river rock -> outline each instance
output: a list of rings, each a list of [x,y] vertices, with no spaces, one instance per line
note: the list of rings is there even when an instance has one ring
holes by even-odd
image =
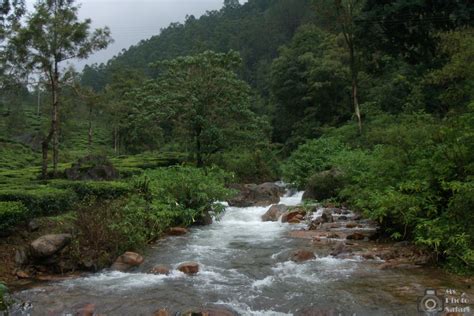
[[[96,305],[94,304],[87,304],[77,309],[77,310],[75,314],[77,316],[93,316],[95,313]]]
[[[178,270],[186,274],[191,275],[197,274],[199,271],[199,264],[195,262],[187,262],[183,263],[178,266]]]
[[[293,209],[286,212],[281,216],[281,222],[283,223],[293,221],[291,220],[295,219],[301,218],[302,215],[303,219],[305,214],[306,214],[306,211],[302,209],[296,208],[297,209]]]
[[[172,236],[177,236],[184,235],[188,233],[188,230],[186,228],[180,227],[173,227],[169,229],[168,234]]]
[[[330,254],[330,255],[335,257],[339,256],[343,254],[350,253],[351,251],[347,245],[343,242],[340,242],[336,244],[336,245],[332,250]]]
[[[53,255],[61,250],[71,242],[72,236],[69,234],[53,234],[49,235],[45,235],[33,241],[30,245],[31,253],[33,257],[40,258],[44,258],[49,257]]]
[[[287,206],[282,204],[277,204],[279,205],[274,205],[270,207],[268,211],[263,215],[262,216],[262,221],[266,222],[269,221],[274,221],[272,222],[278,221],[278,220],[283,213],[287,211],[288,207]]]
[[[167,309],[159,309],[161,310],[157,310],[153,315],[154,316],[170,316],[170,314]]]
[[[264,183],[259,185],[251,184],[241,185],[235,184],[230,187],[237,190],[238,190],[239,194],[235,197],[229,200],[228,201],[229,205],[239,207],[261,206],[265,206],[278,203],[281,197],[284,193],[284,189],[274,183]]]
[[[363,240],[368,236],[366,236],[363,234],[358,232],[354,232],[356,233],[353,233],[347,236],[346,239],[351,240]]]
[[[230,310],[222,308],[214,307],[210,308],[204,308],[189,310],[183,313],[182,315],[185,316],[237,316],[238,314]]]
[[[302,262],[310,260],[316,258],[313,252],[308,250],[300,249],[293,253],[291,257],[291,260],[295,262]]]
[[[213,223],[213,219],[209,212],[206,211],[198,217],[194,223],[194,225],[203,226],[211,225]]]
[[[131,252],[125,252],[123,255],[119,256],[111,267],[112,270],[120,271],[124,272],[132,268],[140,265],[143,263],[144,259],[142,256],[137,253]]]
[[[111,180],[116,179],[120,176],[118,171],[105,156],[101,156],[89,155],[81,158],[69,168],[64,171],[64,176],[69,180]]]
[[[150,270],[151,275],[152,274],[161,275],[169,275],[170,273],[170,268],[166,266],[162,265],[158,265],[154,267]]]
[[[20,267],[26,265],[28,262],[28,253],[27,249],[21,247],[21,248],[16,249],[15,254],[15,264]]]
[[[31,220],[28,223],[28,230],[29,232],[33,232],[38,231],[41,225],[40,224],[40,220],[36,218]]]
[[[321,216],[321,219],[323,223],[330,223],[334,222],[334,218],[333,218],[331,209],[324,209]]]
[[[355,228],[359,225],[355,222],[351,222],[346,224],[346,228],[353,229],[351,228]]]

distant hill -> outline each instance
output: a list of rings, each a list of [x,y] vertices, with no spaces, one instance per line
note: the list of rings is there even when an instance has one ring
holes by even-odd
[[[226,5],[219,11],[209,11],[198,19],[192,16],[187,16],[185,23],[174,23],[162,30],[160,34],[129,48],[110,60],[106,64],[86,66],[83,73],[83,84],[91,86],[98,90],[102,89],[112,78],[114,71],[123,71],[123,69],[132,69],[153,76],[153,70],[148,67],[150,63],[179,56],[195,54],[207,50],[213,50],[219,52],[226,52],[232,49],[240,52],[244,62],[242,73],[242,77],[255,87],[265,96],[268,91],[267,80],[271,62],[277,55],[278,48],[290,40],[298,27],[303,23],[311,19],[313,11],[308,0],[250,0],[241,6],[234,1],[225,1]]]

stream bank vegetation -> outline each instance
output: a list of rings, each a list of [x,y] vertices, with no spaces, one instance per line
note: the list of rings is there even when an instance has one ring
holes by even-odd
[[[200,223],[210,213],[222,211],[218,202],[231,196],[230,183],[258,183],[283,179],[301,189],[314,192],[319,200],[331,199],[346,204],[379,223],[384,237],[412,242],[435,253],[441,266],[460,274],[474,273],[473,229],[474,107],[474,44],[473,7],[462,1],[366,1],[250,0],[243,5],[227,0],[221,10],[208,12],[199,18],[189,15],[184,23],[174,23],[153,37],[125,50],[105,64],[87,65],[80,73],[73,69],[55,74],[56,63],[68,57],[81,58],[111,42],[108,28],[89,33],[89,21],[77,24],[75,1],[41,0],[25,21],[24,1],[0,1],[0,236],[2,250],[2,282],[17,268],[12,240],[23,246],[42,233],[71,233],[73,237],[69,251],[70,269],[96,270],[108,265],[121,251],[139,249],[160,237],[170,227]],[[64,47],[40,46],[33,25],[51,29],[65,38]],[[40,66],[53,72],[49,79],[38,76],[32,84],[30,70]],[[45,8],[67,4],[63,11],[53,14]],[[31,229],[33,219],[39,219],[41,229]],[[55,20],[66,29],[54,30]],[[48,48],[60,49],[60,57]],[[48,58],[51,52],[58,60]],[[71,178],[71,168],[77,177]]]

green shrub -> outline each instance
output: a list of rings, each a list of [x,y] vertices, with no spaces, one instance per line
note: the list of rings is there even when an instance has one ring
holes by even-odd
[[[149,189],[151,193],[153,207],[158,210],[163,209],[168,212],[171,217],[176,219],[174,224],[183,224],[188,225],[198,220],[208,212],[213,212],[218,213],[223,210],[223,206],[215,202],[226,200],[233,192],[225,188],[226,181],[230,179],[230,175],[217,168],[203,169],[188,167],[170,167],[147,172],[144,179],[149,179]]]
[[[101,199],[114,199],[125,195],[131,192],[132,188],[129,184],[125,182],[113,181],[71,181],[59,180],[51,183],[52,186],[58,188],[62,189],[66,189],[74,191],[77,195],[80,200],[85,198],[94,196]]]
[[[29,214],[34,217],[45,215],[53,215],[68,211],[77,200],[76,194],[71,190],[59,189],[46,186],[37,186],[39,187],[28,189],[23,189],[19,188],[15,189],[4,189],[0,190],[0,201],[18,201],[23,203],[25,207],[29,210]]]
[[[8,304],[6,296],[8,292],[8,289],[6,285],[1,282],[0,283],[0,312],[8,310],[7,309],[9,304]]]
[[[28,214],[28,209],[20,202],[0,202],[0,237],[2,234],[2,232],[8,232],[18,224],[27,218]]]
[[[267,148],[262,149],[256,149],[251,151],[247,149],[236,149],[213,157],[212,161],[221,168],[235,175],[235,182],[244,183],[260,183],[274,181],[278,178],[278,162],[275,153],[271,150]]]
[[[332,170],[323,171],[315,174],[308,179],[307,184],[305,190],[304,199],[308,199],[312,200],[321,201],[333,198],[337,198],[339,193],[344,186],[344,176],[339,170],[331,169]]]
[[[346,146],[337,140],[330,138],[321,138],[319,139],[311,140],[300,146],[297,150],[292,153],[290,157],[282,166],[283,179],[288,182],[293,184],[302,190],[305,187],[309,178],[316,173],[319,172],[330,169],[333,165],[331,161],[332,157],[344,150]]]

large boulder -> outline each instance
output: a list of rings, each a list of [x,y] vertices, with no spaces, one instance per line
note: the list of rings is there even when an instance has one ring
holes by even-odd
[[[109,162],[105,156],[99,156],[89,155],[78,160],[78,162],[73,164],[71,168],[66,169],[64,172],[65,177],[69,180],[113,180],[119,178],[119,173],[117,169]]]
[[[343,173],[336,169],[332,169],[315,174],[309,178],[303,197],[303,200],[313,200],[320,201],[331,198],[336,197],[341,189],[343,188],[344,182],[344,178]]]
[[[271,206],[267,212],[261,217],[263,222],[271,221],[276,222],[274,221],[278,221],[278,220],[282,215],[284,213],[288,210],[288,207],[286,205],[280,204],[279,205],[275,205]]]
[[[30,252],[33,257],[38,258],[46,258],[51,256],[55,254],[61,250],[71,242],[72,236],[69,234],[53,234],[49,235],[45,235],[33,241],[30,245]]]
[[[239,185],[232,185],[231,188],[238,190],[239,194],[235,197],[229,200],[228,202],[230,206],[242,207],[261,206],[265,206],[278,203],[281,197],[284,193],[284,188],[281,187],[274,183],[265,183],[258,185],[253,184]]]
[[[186,274],[191,275],[197,274],[199,271],[199,264],[195,262],[187,262],[183,263],[178,266],[178,270]]]
[[[111,267],[112,271],[113,270],[124,272],[129,270],[134,267],[141,265],[144,261],[143,257],[137,253],[131,252],[125,252],[124,254],[117,258],[113,265]]]

